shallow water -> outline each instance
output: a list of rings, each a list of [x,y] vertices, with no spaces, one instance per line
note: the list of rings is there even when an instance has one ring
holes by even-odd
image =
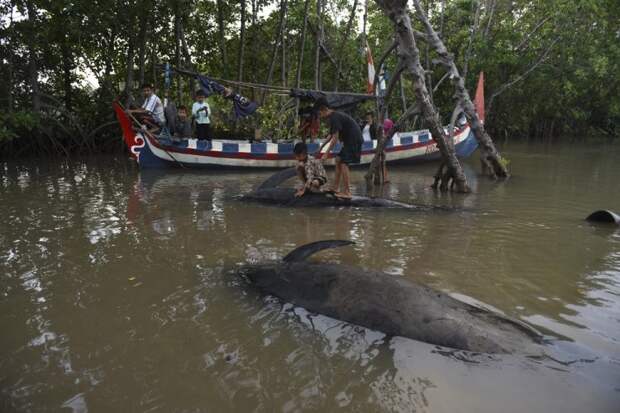
[[[515,175],[505,183],[493,183],[476,175],[477,163],[469,160],[466,172],[475,191],[472,195],[436,195],[428,189],[435,165],[392,168],[386,195],[401,201],[459,207],[457,212],[433,214],[391,210],[335,209],[289,209],[240,203],[236,195],[252,190],[268,173],[190,173],[183,171],[156,176],[138,173],[129,161],[102,157],[82,163],[49,162],[0,164],[0,375],[0,411],[146,412],[199,411],[273,411],[574,412],[617,412],[620,405],[620,229],[587,224],[582,218],[598,208],[620,211],[620,148],[607,146],[552,146],[513,144],[503,147]],[[321,253],[314,259],[358,265],[417,280],[471,302],[481,302],[538,327],[550,338],[547,358],[475,355],[451,351],[403,338],[392,338],[260,296],[236,274],[241,265],[281,257],[299,244],[329,238],[353,239],[357,245]],[[352,179],[361,184],[363,172],[355,172]]]

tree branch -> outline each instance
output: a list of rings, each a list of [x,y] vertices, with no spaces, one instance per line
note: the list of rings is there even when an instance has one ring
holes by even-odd
[[[536,33],[544,23],[553,17],[553,15],[549,15],[538,23],[531,32],[528,33],[521,42],[515,49],[518,52],[522,51],[527,45],[532,35]]]
[[[491,111],[492,105],[495,98],[512,86],[526,78],[526,77],[542,63],[544,62],[555,44],[559,41],[559,37],[554,39],[545,51],[540,55],[539,59],[535,62],[523,73],[512,80],[506,83],[501,86],[493,93],[489,99],[489,102],[485,111],[488,115]]]

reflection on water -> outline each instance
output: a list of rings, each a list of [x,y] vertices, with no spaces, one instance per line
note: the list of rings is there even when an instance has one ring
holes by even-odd
[[[78,163],[0,164],[0,202],[3,210],[0,255],[0,411],[28,410],[101,411],[364,411],[616,411],[620,396],[620,233],[613,228],[592,226],[581,219],[598,208],[620,209],[618,148],[519,146],[505,148],[516,175],[505,183],[493,183],[475,176],[474,163],[467,170],[475,195],[438,195],[428,190],[435,165],[394,168],[385,194],[401,201],[459,207],[458,212],[430,214],[391,210],[333,209],[288,209],[241,203],[237,197],[256,186],[268,173],[195,173],[139,174],[127,162],[105,158]],[[299,244],[329,238],[353,239],[356,246],[321,253],[316,259],[352,264],[418,280],[463,299],[483,303],[538,326],[555,340],[548,347],[553,359],[533,360],[515,356],[490,356],[448,351],[407,339],[390,337],[260,296],[236,274],[241,265],[282,257]],[[361,183],[363,171],[354,173],[354,181]]]

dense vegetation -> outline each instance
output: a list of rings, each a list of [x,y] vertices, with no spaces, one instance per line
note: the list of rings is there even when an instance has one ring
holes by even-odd
[[[394,40],[390,23],[371,0],[364,19],[365,0],[320,0],[302,0],[202,1],[108,0],[84,1],[0,0],[0,54],[2,61],[0,92],[0,153],[4,155],[109,151],[121,148],[110,104],[116,96],[139,99],[138,86],[144,81],[154,82],[163,96],[164,79],[160,64],[167,62],[223,79],[295,87],[299,70],[300,87],[364,92],[366,79],[364,45],[367,38],[376,60]],[[479,71],[485,70],[489,129],[495,137],[562,138],[620,134],[620,3],[616,0],[446,0],[426,2],[432,22],[455,57],[472,91]],[[266,135],[283,136],[283,130],[293,129],[294,114],[288,97],[245,87],[241,92],[263,104],[258,115],[244,122],[231,121],[230,104],[212,97],[218,134],[248,134],[258,126]],[[405,107],[414,103],[410,80],[404,79],[401,90],[390,99],[390,116],[396,119]],[[189,104],[195,85],[190,79],[174,78],[168,96],[178,102]],[[451,115],[453,90],[446,81],[435,90],[434,99],[446,123]],[[434,54],[421,43],[431,85],[439,84],[445,70],[433,64]],[[395,69],[396,59],[391,55],[384,66],[388,74]],[[305,16],[307,22],[302,63],[299,67]],[[317,55],[318,39],[323,46]]]

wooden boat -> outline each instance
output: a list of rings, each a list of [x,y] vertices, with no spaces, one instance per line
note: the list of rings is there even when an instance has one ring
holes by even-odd
[[[116,113],[123,130],[124,139],[132,157],[136,160],[140,168],[162,168],[183,166],[188,168],[211,167],[246,168],[285,168],[297,165],[293,153],[294,143],[278,143],[223,140],[204,141],[195,139],[190,139],[177,142],[165,141],[140,131],[134,131],[130,120],[119,105],[115,104]],[[412,163],[439,159],[440,155],[436,144],[432,139],[429,130],[397,133],[386,146],[386,162],[403,162]],[[457,156],[464,158],[469,157],[478,146],[469,125],[464,125],[454,132],[454,140]],[[372,160],[377,141],[364,142],[362,149],[361,165],[368,165]],[[319,148],[319,143],[309,143],[308,148],[309,153],[315,153]],[[334,161],[333,157],[325,160],[325,165],[332,165]],[[333,149],[334,154],[340,150],[340,144]]]
[[[210,141],[191,139],[173,142],[168,139],[160,139],[139,129],[136,131],[132,126],[132,121],[119,104],[115,102],[114,108],[123,132],[125,142],[132,156],[141,168],[164,168],[173,167],[200,168],[285,168],[297,165],[293,153],[294,143],[253,142],[245,140],[214,140]],[[397,162],[410,164],[440,159],[440,153],[428,129],[411,132],[397,132],[386,146],[386,162],[391,163]],[[467,158],[477,149],[477,142],[470,127],[464,119],[455,128],[453,135],[455,149],[458,157]],[[377,141],[363,142],[360,165],[368,165],[374,157]],[[316,153],[321,145],[317,143],[309,143],[308,153]],[[325,165],[334,165],[333,156],[325,160]],[[336,154],[340,149],[340,145],[335,145],[332,153]],[[479,91],[483,85],[478,84]]]

